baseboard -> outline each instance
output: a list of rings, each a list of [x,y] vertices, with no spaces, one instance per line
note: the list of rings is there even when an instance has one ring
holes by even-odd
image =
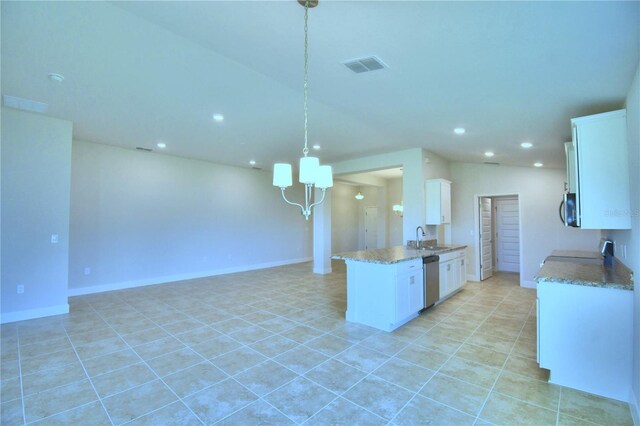
[[[537,289],[537,282],[533,280],[525,280],[521,282],[521,287],[526,288]]]
[[[42,308],[25,310],[6,313],[2,313],[0,319],[0,323],[4,324],[14,322],[38,318],[55,315],[65,314],[69,313],[69,304],[64,304]]]
[[[196,273],[179,274],[139,280],[128,281],[76,288],[70,288],[68,291],[68,297],[99,293],[109,291],[161,284],[171,282],[187,280],[247,271],[269,268],[288,265],[308,262],[313,260],[312,256],[307,258],[303,258],[263,263],[251,265],[246,265],[230,268],[196,272]]]
[[[633,387],[630,391],[630,400],[629,405],[634,425],[636,426],[640,426],[640,404],[639,404],[633,389]]]

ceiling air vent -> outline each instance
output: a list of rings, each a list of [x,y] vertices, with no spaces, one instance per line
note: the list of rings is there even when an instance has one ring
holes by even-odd
[[[489,165],[493,165],[498,166],[501,164],[497,162],[484,162],[484,164]]]
[[[351,70],[356,73],[362,73],[381,69],[389,67],[385,63],[375,56],[371,56],[369,57],[359,58],[351,60],[344,62],[344,65]]]
[[[48,108],[48,104],[41,102],[36,101],[8,95],[2,95],[3,104],[7,107],[33,112],[42,113],[46,112]]]
[[[152,152],[152,149],[141,147],[136,147],[136,150],[138,150],[146,152]]]

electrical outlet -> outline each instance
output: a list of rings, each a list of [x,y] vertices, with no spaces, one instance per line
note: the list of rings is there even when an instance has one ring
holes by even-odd
[[[59,238],[58,234],[52,234],[51,237],[51,243],[53,244],[57,244],[59,242]]]
[[[91,273],[91,268],[89,267],[85,267],[84,270],[84,274],[86,275],[90,275]]]
[[[24,292],[24,285],[17,285],[17,294],[23,294]]]

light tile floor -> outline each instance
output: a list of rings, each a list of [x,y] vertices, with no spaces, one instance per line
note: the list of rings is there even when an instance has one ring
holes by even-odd
[[[2,425],[37,424],[114,425],[222,424],[231,425],[270,424],[474,424],[632,424],[628,405],[546,383],[548,372],[538,368],[535,359],[536,342],[535,291],[518,287],[518,275],[502,273],[483,283],[468,283],[463,291],[391,334],[344,321],[346,291],[344,263],[334,262],[335,272],[326,276],[312,275],[310,264],[304,264],[70,298],[71,314],[5,325],[1,329],[1,421]]]

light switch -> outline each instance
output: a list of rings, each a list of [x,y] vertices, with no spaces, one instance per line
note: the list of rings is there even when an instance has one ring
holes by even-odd
[[[59,238],[58,234],[52,234],[51,237],[51,243],[53,244],[57,244],[59,240]]]

